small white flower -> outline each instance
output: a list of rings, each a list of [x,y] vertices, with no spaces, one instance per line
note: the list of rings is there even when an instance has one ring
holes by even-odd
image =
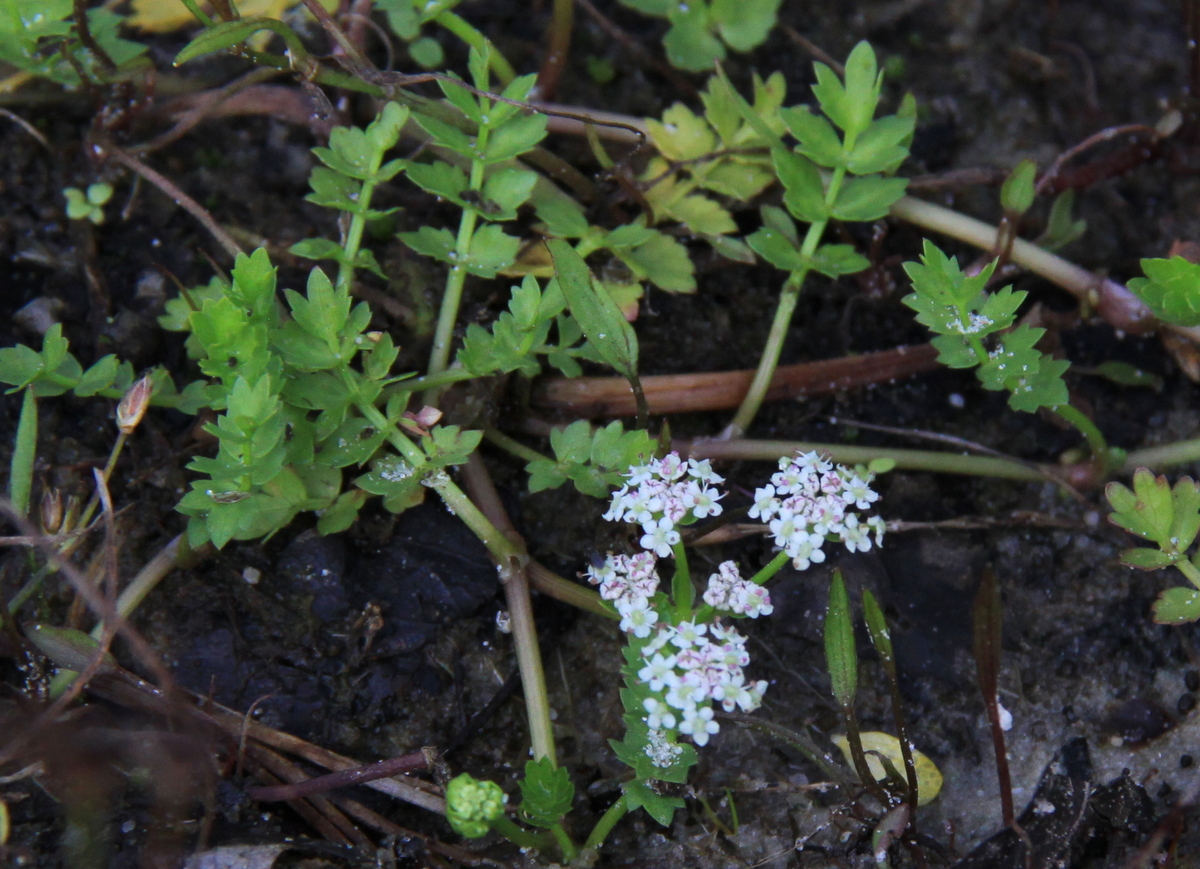
[[[706,459],[702,460],[690,459],[688,461],[689,468],[687,473],[694,479],[700,482],[715,485],[724,482],[724,478],[715,473],[712,469],[710,460]]]
[[[653,527],[643,525],[644,534],[639,542],[643,548],[654,551],[660,557],[669,557],[672,553],[672,547],[680,542],[681,537],[671,521],[665,517],[654,523]]]
[[[691,505],[691,514],[697,518],[704,518],[710,516],[719,516],[722,512],[722,508],[718,501],[723,495],[715,489],[702,487],[698,482],[690,482],[688,486],[688,494]]]
[[[626,599],[618,600],[616,605],[622,616],[619,629],[640,638],[648,637],[658,618],[657,612],[649,607],[649,603],[644,599]]]
[[[757,518],[764,522],[769,522],[780,509],[780,501],[775,497],[776,493],[773,484],[755,490],[754,503],[747,514],[751,518]]]
[[[706,623],[682,622],[675,626],[675,634],[671,641],[678,649],[688,649],[707,642],[704,638],[708,628]]]
[[[665,688],[673,687],[681,681],[675,671],[676,661],[676,656],[672,655],[665,657],[661,654],[655,654],[638,673],[638,678],[649,685],[651,690],[657,692]]]

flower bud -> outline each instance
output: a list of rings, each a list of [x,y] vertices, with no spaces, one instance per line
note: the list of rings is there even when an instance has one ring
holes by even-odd
[[[479,781],[464,772],[450,781],[445,788],[446,816],[455,831],[467,838],[480,838],[488,833],[492,821],[503,815],[507,798],[498,784],[490,781]]]
[[[153,382],[149,376],[144,376],[130,387],[118,404],[116,415],[118,426],[122,434],[130,435],[141,421],[150,402],[154,389]]]
[[[57,534],[63,527],[64,512],[63,501],[61,493],[57,488],[51,488],[43,491],[40,508],[40,515],[43,532],[48,535]]]

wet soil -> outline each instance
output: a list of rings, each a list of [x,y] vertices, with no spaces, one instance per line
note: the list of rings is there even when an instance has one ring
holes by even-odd
[[[823,745],[841,726],[825,672],[821,625],[831,567],[840,566],[852,590],[872,589],[892,623],[911,739],[941,767],[944,790],[917,818],[929,865],[1024,866],[1002,825],[993,748],[972,662],[971,606],[983,569],[991,567],[1003,587],[1004,627],[1000,698],[1014,720],[1006,735],[1017,811],[1035,846],[1035,866],[1122,867],[1166,820],[1183,866],[1200,853],[1192,808],[1171,815],[1181,795],[1194,797],[1200,745],[1198,629],[1153,625],[1148,611],[1166,578],[1133,572],[1114,562],[1129,540],[1107,524],[1098,492],[1075,501],[1053,486],[897,472],[880,478],[883,516],[912,523],[1035,512],[1038,522],[969,530],[926,528],[891,535],[882,549],[780,577],[772,587],[775,615],[750,627],[754,676],[771,682],[760,718],[810,735]],[[350,533],[321,539],[303,519],[267,543],[233,544],[211,559],[171,574],[139,610],[136,623],[182,685],[273,726],[364,761],[438,745],[452,770],[490,777],[512,792],[529,744],[511,644],[494,624],[502,599],[486,554],[441,507],[427,505],[396,518],[370,511]],[[837,58],[865,37],[890,64],[889,98],[911,89],[922,108],[909,176],[1008,167],[1029,156],[1044,168],[1062,151],[1108,125],[1155,122],[1189,87],[1186,40],[1177,4],[948,0],[938,3],[785,4],[780,18]],[[35,341],[36,324],[13,314],[42,299],[85,361],[115,350],[141,367],[164,364],[181,379],[191,374],[180,346],[153,323],[175,283],[205,283],[222,255],[191,219],[160,194],[87,160],[81,144],[95,109],[86,96],[35,88],[7,103],[47,136],[45,150],[14,124],[0,121],[0,345]],[[640,814],[624,820],[610,839],[600,865],[649,867],[870,866],[872,819],[816,789],[821,773],[785,740],[727,721],[696,769],[687,806],[666,829]],[[263,237],[278,250],[308,235],[337,236],[333,217],[303,201],[315,138],[308,127],[262,117],[209,123],[153,158],[156,166],[226,223]],[[1031,460],[1053,461],[1077,439],[1048,420],[1016,413],[962,372],[940,371],[904,382],[764,409],[755,437],[894,445],[894,437],[843,421],[939,431]],[[619,639],[612,625],[541,598],[536,609],[562,760],[577,784],[578,833],[614,799],[622,772],[606,741],[620,733]],[[700,289],[690,297],[650,291],[637,324],[645,374],[751,368],[769,326],[779,275],[767,266],[731,268],[695,244]],[[1168,153],[1077,192],[1088,235],[1064,252],[1081,265],[1123,279],[1136,274],[1138,257],[1164,255],[1174,240],[1200,238],[1194,146],[1183,137]],[[1124,387],[1072,373],[1071,390],[1116,446],[1135,448],[1198,436],[1200,394],[1153,337],[1125,337],[1098,323],[1063,331],[1064,352],[1080,369],[1122,360],[1162,377],[1162,390]],[[811,281],[787,338],[784,363],[876,350],[927,339],[899,300],[906,290],[897,262],[915,256],[920,238],[911,228],[891,226],[882,251],[894,290],[870,294],[856,281]],[[189,417],[152,412],[135,436],[114,483],[121,575],[130,576],[184,525],[172,508],[186,482],[185,461],[203,446]],[[621,530],[600,521],[603,505],[571,491],[526,494],[517,462],[484,452],[535,558],[572,577],[596,554],[624,543]],[[560,101],[653,117],[682,95],[580,11]],[[38,485],[84,494],[113,437],[107,403],[65,398],[42,402]],[[196,840],[198,806],[171,820],[136,775],[102,787],[110,849],[95,865],[138,865],[158,827],[182,823],[175,851]],[[38,866],[66,865],[62,843],[73,802],[61,781],[42,789],[25,780],[0,787],[14,817],[13,850]],[[417,313],[408,319],[377,312],[413,365],[425,356],[421,323],[441,278],[439,270],[386,237],[373,243],[392,280],[365,282]],[[246,801],[246,777],[223,769],[209,844],[319,839],[289,809]],[[520,71],[537,68],[550,9],[467,3],[464,13],[494,38]],[[793,103],[807,99],[812,59],[779,30],[757,52],[728,61],[736,82],[781,69]],[[415,837],[368,849],[293,853],[292,866],[437,865]],[[100,174],[118,181],[114,213],[101,228],[67,224],[59,191]],[[4,639],[5,715],[33,714],[48,669]],[[864,636],[858,714],[865,730],[894,730],[883,673]],[[999,216],[995,186],[965,184],[935,198],[985,220]],[[370,804],[403,827],[454,842],[441,818],[381,799]],[[408,189],[385,192],[404,226],[453,219]],[[69,592],[57,583],[29,602],[18,621],[63,623]],[[761,463],[722,466],[737,507],[771,472]],[[113,733],[160,730],[162,722],[90,701]],[[759,542],[704,549],[704,562],[764,563],[772,553]],[[662,28],[613,3],[603,10],[654,52]],[[470,316],[487,320],[501,305],[501,284],[470,283]],[[1067,312],[1072,300],[1038,278],[1015,277],[1034,302]],[[673,435],[708,436],[725,424],[720,414],[672,418]],[[517,419],[519,391],[499,388],[480,405],[504,424]],[[0,396],[0,467],[6,467],[20,402]],[[0,579],[6,601],[29,576],[29,560],[11,551]],[[492,841],[480,853],[504,865],[540,863]],[[587,75],[588,59],[610,60],[617,76],[601,86]],[[104,752],[78,768],[75,782],[103,781]],[[304,269],[282,256],[281,285],[301,286]],[[215,84],[236,68],[224,61],[198,67]],[[162,69],[179,45],[170,37],[154,47]],[[163,126],[148,116],[131,135],[147,138]],[[584,162],[576,142],[550,143]],[[895,851],[895,865],[915,865],[912,852]],[[140,671],[138,658],[121,647],[121,662]],[[965,260],[976,253],[938,240]]]

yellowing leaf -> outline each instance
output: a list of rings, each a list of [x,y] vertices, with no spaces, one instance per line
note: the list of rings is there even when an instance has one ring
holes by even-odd
[[[157,33],[168,33],[198,23],[180,0],[132,0],[132,12],[125,21],[128,25],[147,31]],[[298,4],[298,0],[243,0],[237,4],[241,17],[265,16],[279,19],[287,9]],[[337,5],[337,0],[323,0],[322,5],[331,12]],[[210,12],[209,4],[201,4]]]
[[[888,759],[895,769],[903,775],[904,763],[899,741],[895,736],[881,732],[863,732],[860,737],[870,773],[879,781],[885,780],[887,775],[884,765],[872,752],[877,752]],[[926,805],[939,794],[943,781],[942,775],[932,760],[914,748],[912,752],[918,784],[918,805]],[[848,740],[844,735],[835,735],[831,740],[842,752],[848,762],[853,768],[853,760]]]

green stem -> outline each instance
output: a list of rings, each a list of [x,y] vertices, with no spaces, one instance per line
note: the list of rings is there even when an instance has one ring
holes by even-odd
[[[790,556],[784,551],[780,551],[768,564],[751,577],[749,581],[759,585],[765,584],[789,562]]]
[[[550,831],[557,843],[564,859],[568,863],[573,862],[578,855],[578,848],[564,829],[561,824],[555,824]]]
[[[484,430],[484,438],[504,450],[527,462],[542,461],[549,461],[550,459],[537,451],[523,444],[499,430],[494,428]]]
[[[38,432],[38,412],[36,396],[31,388],[26,388],[22,400],[22,404],[10,463],[9,498],[16,513],[22,517],[27,516],[31,495],[35,463]]]
[[[455,262],[448,275],[437,322],[427,374],[431,376],[437,375],[448,369],[453,335],[459,313],[466,273],[462,265],[468,258],[478,216],[473,209],[465,208],[462,214],[455,247]],[[484,164],[481,159],[472,160],[469,189],[477,194],[482,190],[485,172]],[[489,128],[481,124],[476,139],[476,152],[482,154],[486,151]],[[441,394],[441,389],[428,389],[424,394],[424,403],[436,406]],[[491,101],[481,99],[480,107],[486,114]]]
[[[757,460],[774,462],[781,456],[810,451],[828,453],[835,462],[846,464],[867,464],[874,459],[891,458],[899,470],[917,470],[1009,479],[1032,482],[1049,480],[1059,468],[997,457],[964,455],[946,452],[879,447],[865,447],[809,442],[743,439],[741,440],[696,442],[679,446],[692,457],[719,460]]]
[[[427,484],[436,491],[450,510],[462,520],[483,543],[495,561],[501,564],[507,563],[510,559],[523,559],[525,554],[501,533],[471,501],[467,496],[446,474],[436,474]],[[378,408],[369,402],[355,401],[356,407],[377,430],[387,432],[388,442],[415,468],[423,464],[425,457],[420,448],[396,429]],[[355,384],[346,376],[347,387],[353,392]]]
[[[1129,474],[1141,466],[1160,468],[1200,461],[1200,439],[1189,439],[1168,444],[1131,451],[1126,457],[1120,470]]]
[[[803,281],[802,273],[796,272],[785,282],[769,333],[752,382],[733,419],[720,436],[724,440],[742,437],[755,417],[763,402],[780,359],[783,343],[798,301],[801,283],[794,278],[800,273]]]
[[[490,822],[491,828],[519,847],[525,849],[548,850],[547,845],[554,841],[547,833],[536,833],[522,828],[504,814]]]
[[[1175,565],[1195,587],[1200,588],[1200,569],[1187,558],[1186,554],[1181,554],[1180,559],[1173,564]]]
[[[1108,444],[1102,433],[1092,420],[1076,408],[1068,404],[1053,407],[1053,412],[1076,428],[1084,437],[1087,441],[1095,459],[1107,466],[1109,454]]]
[[[623,793],[605,813],[597,823],[585,843],[584,848],[593,850],[599,848],[620,819],[628,812],[628,806],[626,798]]]
[[[672,546],[675,562],[675,571],[672,581],[672,597],[674,602],[676,623],[687,621],[693,617],[694,589],[690,577],[690,573],[684,544],[680,542]]]

